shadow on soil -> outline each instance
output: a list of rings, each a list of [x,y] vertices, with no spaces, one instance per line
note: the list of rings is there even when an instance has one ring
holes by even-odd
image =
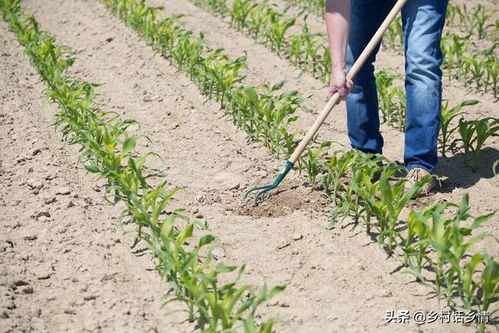
[[[466,189],[473,186],[482,179],[490,179],[495,177],[493,167],[494,162],[499,159],[499,150],[489,147],[482,151],[481,158],[476,172],[472,172],[471,167],[464,164],[464,157],[462,153],[457,154],[449,158],[440,158],[438,167],[435,174],[440,177],[446,178],[441,184],[440,192],[445,193],[451,192],[455,189],[459,188]]]

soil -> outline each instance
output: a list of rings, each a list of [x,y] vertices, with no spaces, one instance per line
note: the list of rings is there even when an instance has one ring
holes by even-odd
[[[142,144],[138,149],[160,153],[165,162],[150,159],[152,166],[166,173],[170,184],[183,187],[174,201],[175,207],[185,207],[189,215],[206,222],[210,231],[220,237],[216,257],[227,264],[247,263],[242,282],[261,285],[287,284],[287,289],[261,310],[265,315],[281,318],[278,332],[394,332],[472,332],[473,328],[460,325],[435,323],[418,327],[414,324],[385,324],[384,317],[387,310],[434,311],[449,310],[427,288],[415,282],[413,277],[402,273],[398,259],[388,256],[363,230],[345,222],[343,227],[326,230],[331,204],[300,175],[291,172],[281,187],[256,208],[242,198],[244,189],[273,181],[281,166],[261,145],[248,143],[244,134],[225,118],[218,105],[206,99],[186,76],[180,74],[123,23],[111,15],[99,0],[25,0],[22,7],[40,22],[41,28],[75,51],[78,59],[71,72],[75,77],[100,84],[98,102],[103,110],[111,110],[138,121],[142,133],[152,138],[153,144]],[[77,164],[77,149],[65,146],[52,125],[56,108],[43,97],[44,86],[3,21],[0,25],[0,146],[1,207],[0,238],[0,332],[102,331],[107,332],[185,332],[194,330],[182,313],[166,314],[182,308],[178,305],[161,306],[168,287],[155,272],[153,259],[142,249],[132,248],[134,230],[125,226],[125,233],[117,225],[118,208],[105,203],[99,190],[101,182],[81,170]],[[162,14],[183,13],[187,29],[204,32],[209,43],[215,47],[224,47],[231,56],[248,55],[247,84],[287,79],[287,89],[298,89],[303,96],[311,96],[306,103],[312,110],[320,110],[326,98],[326,87],[253,40],[229,27],[227,23],[185,1],[155,1],[147,3],[164,6]],[[498,208],[499,180],[492,173],[492,163],[499,158],[497,141],[491,140],[478,172],[473,173],[462,165],[462,155],[442,159],[437,174],[442,176],[443,186],[426,201],[458,201],[465,192],[470,192],[473,214],[481,214]],[[469,111],[498,116],[497,106],[490,95],[476,95],[458,85],[446,84],[444,96],[453,101],[475,98],[483,102]],[[340,106],[321,131],[321,139],[331,139],[346,145],[344,107]],[[386,143],[385,154],[392,159],[402,159],[403,134],[388,126],[383,126]],[[378,57],[381,65],[402,68],[403,58],[385,50]],[[485,240],[474,249],[498,256],[497,242]],[[297,128],[306,128],[313,122],[313,115],[302,113]],[[481,228],[499,236],[496,218]]]

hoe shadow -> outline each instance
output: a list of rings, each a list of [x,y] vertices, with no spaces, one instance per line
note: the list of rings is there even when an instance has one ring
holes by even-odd
[[[441,157],[439,160],[439,164],[435,173],[439,177],[448,178],[441,182],[441,186],[438,192],[447,193],[459,188],[464,189],[472,187],[482,179],[491,179],[495,177],[493,167],[494,162],[499,159],[499,152],[497,149],[490,147],[486,147],[482,152],[480,160],[476,172],[473,172],[470,166],[465,165],[464,160],[464,154],[460,153],[448,158]]]

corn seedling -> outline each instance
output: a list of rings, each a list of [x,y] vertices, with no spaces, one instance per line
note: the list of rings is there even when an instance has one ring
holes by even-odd
[[[403,247],[404,255],[404,264],[408,266],[408,273],[412,274],[421,282],[425,283],[427,281],[422,274],[423,268],[431,268],[434,264],[433,260],[430,255],[431,249],[429,240],[432,227],[431,219],[434,212],[441,215],[447,206],[440,204],[427,207],[420,211],[411,210],[406,220],[407,226],[407,236]]]
[[[288,19],[285,18],[284,13],[280,13],[273,11],[269,12],[268,16],[269,24],[269,30],[265,32],[265,35],[268,40],[270,45],[279,53],[281,52],[284,46],[285,40],[285,35],[288,30],[296,24],[296,18],[292,17]]]
[[[308,10],[310,10],[316,14],[322,16],[324,12],[325,2],[325,0],[291,0],[289,1],[292,5],[299,6]]]
[[[499,58],[495,56],[490,56],[485,63],[487,76],[487,81],[491,86],[494,97],[497,98],[499,97],[499,88],[498,84],[499,78]]]
[[[451,137],[458,128],[459,127],[451,127],[451,123],[459,116],[461,116],[465,113],[461,110],[465,107],[475,105],[479,103],[477,100],[468,100],[464,101],[457,105],[451,108],[449,106],[449,101],[445,100],[442,102],[441,117],[441,130],[439,138],[439,146],[441,155],[445,158],[448,151],[454,151],[456,147],[455,148],[456,141],[450,141]]]
[[[320,147],[307,149],[307,151],[303,158],[299,160],[300,166],[299,164],[299,169],[303,169],[307,171],[308,176],[312,184],[312,185],[316,185],[318,181],[318,177],[324,169],[321,159],[329,149],[332,143],[327,141],[323,143],[319,146]]]
[[[229,10],[230,16],[231,14],[231,19],[233,26],[240,30],[244,29],[246,26],[245,22],[246,22],[251,10],[258,5],[251,1],[247,0],[234,0],[232,6]]]
[[[461,118],[458,125],[458,130],[460,134],[460,138],[456,140],[456,144],[461,143],[464,154],[464,161],[467,166],[471,163],[472,172],[476,172],[478,168],[478,164],[481,156],[482,148],[488,138],[498,136],[499,128],[499,120],[495,118],[487,118],[467,121]]]
[[[458,35],[451,33],[447,33],[442,37],[441,42],[441,48],[443,56],[443,67],[447,70],[449,81],[451,78],[454,70],[457,65],[461,62],[464,55],[470,44],[469,39],[461,37]],[[467,78],[460,73],[458,76],[459,79]]]
[[[393,83],[397,80],[401,80],[402,76],[389,69],[385,69],[376,72],[376,81],[378,92],[378,98],[379,108],[382,114],[382,120],[390,125],[403,131],[405,126],[406,97],[404,88],[399,86],[393,87]]]
[[[402,21],[401,16],[398,16],[390,26],[386,32],[384,36],[383,43],[392,49],[399,53],[403,53],[403,32]]]
[[[469,16],[470,24],[470,28],[471,32],[475,32],[478,36],[478,38],[483,39],[488,37],[488,28],[492,26],[488,21],[494,15],[496,11],[490,11],[486,12],[486,8],[479,4],[473,10]]]
[[[469,200],[467,195],[464,195],[459,205],[457,213],[451,218],[447,218],[440,214],[433,213],[432,218],[432,229],[430,235],[429,242],[436,251],[437,257],[434,266],[436,277],[435,285],[437,294],[444,296],[450,305],[452,297],[455,293],[459,294],[465,301],[467,307],[470,307],[472,298],[476,296],[477,288],[472,287],[470,280],[472,277],[470,270],[479,263],[470,263],[467,267],[463,267],[461,263],[463,262],[467,252],[476,242],[491,235],[487,233],[483,233],[470,237],[475,229],[488,220],[495,214],[495,212],[482,216],[474,218],[469,214]],[[462,222],[471,218],[473,219],[471,226],[467,228],[460,226]]]
[[[339,150],[333,153],[326,161],[325,170],[321,182],[324,186],[325,191],[330,197],[334,201],[338,204],[338,196],[341,190],[346,191],[348,186],[341,181],[347,174],[347,173],[355,161],[357,157],[354,153],[354,151],[348,151],[346,152]]]

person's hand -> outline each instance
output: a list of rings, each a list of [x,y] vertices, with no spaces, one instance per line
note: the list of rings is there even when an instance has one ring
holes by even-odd
[[[346,75],[346,70],[333,70],[331,77],[329,89],[329,95],[331,96],[338,92],[340,97],[339,100],[345,100],[347,96],[351,91],[353,87],[353,80],[347,80]]]

